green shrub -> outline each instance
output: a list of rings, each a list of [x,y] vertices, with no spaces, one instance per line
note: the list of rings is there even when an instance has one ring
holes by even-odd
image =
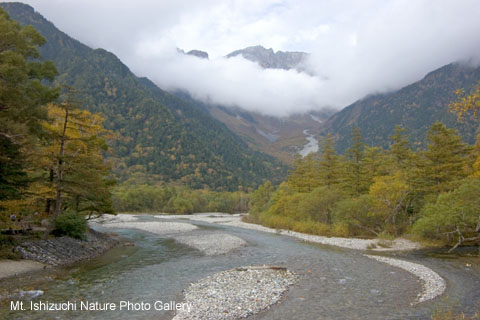
[[[66,212],[57,217],[55,224],[55,233],[57,234],[64,235],[79,239],[84,239],[87,229],[87,223],[83,215],[75,212]]]
[[[193,204],[188,200],[183,198],[177,197],[170,200],[166,208],[167,212],[183,214],[192,214],[193,212]]]
[[[464,180],[461,186],[454,190],[446,193],[440,194],[435,203],[425,205],[421,212],[421,217],[417,220],[412,229],[413,233],[427,239],[439,240],[453,244],[455,243],[462,244],[464,239],[472,238],[476,238],[477,234],[476,230],[478,221],[478,213],[480,210],[480,179],[476,178],[470,178]]]

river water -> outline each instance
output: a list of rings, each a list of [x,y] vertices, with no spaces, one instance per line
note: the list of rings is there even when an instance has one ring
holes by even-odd
[[[308,143],[304,145],[303,149],[299,151],[299,153],[302,157],[306,157],[308,154],[318,152],[319,148],[318,140],[313,135],[308,132],[308,130],[304,130],[303,133],[306,137]]]
[[[208,257],[198,251],[177,243],[166,236],[160,236],[137,230],[117,229],[118,234],[134,243],[136,247],[124,247],[115,249],[101,257],[71,268],[63,269],[51,279],[35,283],[35,287],[26,284],[24,289],[42,289],[45,293],[37,301],[61,302],[87,300],[93,302],[118,304],[122,301],[153,304],[157,301],[181,301],[183,289],[193,282],[217,272],[239,266],[269,264],[285,266],[299,274],[299,282],[290,289],[281,303],[250,318],[253,319],[430,319],[431,311],[446,302],[443,297],[414,306],[410,305],[421,290],[421,285],[414,276],[407,272],[364,257],[361,252],[345,249],[306,243],[291,237],[227,226],[209,224],[201,222],[192,222],[201,228],[193,233],[227,233],[244,239],[249,245],[224,255]],[[480,301],[480,271],[474,257],[450,259],[434,254],[430,251],[420,251],[413,253],[390,253],[398,258],[421,263],[430,267],[446,279],[448,303],[456,303],[465,310],[472,311],[476,301]],[[9,311],[9,306],[4,303],[1,307],[0,318],[11,319],[170,319],[173,313],[162,311],[75,311],[59,312],[37,311]],[[142,220],[155,219],[147,216]]]

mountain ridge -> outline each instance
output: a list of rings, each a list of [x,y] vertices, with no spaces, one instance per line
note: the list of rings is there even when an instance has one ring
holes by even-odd
[[[235,190],[250,186],[254,187],[268,179],[278,182],[286,171],[285,167],[272,157],[252,150],[223,124],[189,103],[157,87],[148,79],[136,77],[114,54],[103,49],[92,49],[59,30],[30,6],[18,3],[0,3],[12,19],[34,26],[47,40],[46,44],[39,49],[43,59],[54,61],[59,72],[56,83],[65,83],[81,91],[85,107],[93,112],[102,112],[106,119],[105,127],[121,134],[123,138],[115,142],[114,171],[121,180],[134,176],[152,176],[155,181],[180,182],[195,188],[207,187],[220,190]]]
[[[342,154],[349,147],[352,128],[356,127],[360,129],[367,144],[387,148],[390,144],[389,137],[393,135],[396,124],[407,129],[412,144],[415,148],[426,147],[420,142],[425,140],[426,132],[435,121],[440,121],[449,127],[457,129],[467,143],[474,144],[479,122],[473,119],[468,119],[463,122],[459,122],[454,114],[448,111],[448,105],[457,99],[455,91],[462,88],[468,92],[475,86],[480,79],[480,67],[474,67],[459,63],[451,63],[428,73],[420,80],[410,84],[398,90],[387,93],[369,95],[344,108],[330,117],[324,124],[321,133],[325,134],[330,133],[334,136],[337,150]]]
[[[303,69],[303,64],[310,54],[304,52],[276,51],[276,52],[271,48],[267,49],[260,45],[243,48],[245,49],[236,50],[226,55],[227,58],[229,58],[241,55],[246,59],[259,64],[263,68],[283,69],[284,70],[294,69],[301,70]]]

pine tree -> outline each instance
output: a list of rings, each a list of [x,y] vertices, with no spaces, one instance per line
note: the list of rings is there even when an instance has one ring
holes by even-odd
[[[365,146],[360,129],[354,128],[352,132],[352,145],[347,151],[347,156],[345,175],[345,180],[344,180],[346,191],[352,195],[359,195],[367,191],[366,174],[366,169],[364,163],[365,152],[364,154]]]
[[[390,149],[390,153],[394,161],[395,168],[394,170],[402,169],[403,170],[411,166],[412,154],[413,153],[409,146],[408,135],[405,135],[406,129],[396,124],[394,135],[390,137],[393,142]]]
[[[429,142],[427,150],[422,153],[420,164],[420,184],[427,193],[440,193],[452,190],[459,185],[460,181],[469,174],[470,158],[471,148],[465,144],[455,130],[446,128],[442,123],[438,122],[433,124],[427,134],[427,138]]]
[[[319,165],[320,173],[320,177],[324,186],[330,187],[336,185],[340,183],[340,169],[341,163],[335,151],[334,146],[333,137],[329,133],[325,138],[323,145],[323,150],[321,158]]]
[[[294,169],[291,173],[288,178],[288,185],[294,190],[298,192],[310,192],[317,187],[321,185],[320,173],[319,166],[319,162],[314,157],[312,153],[303,158],[298,158],[295,162]]]

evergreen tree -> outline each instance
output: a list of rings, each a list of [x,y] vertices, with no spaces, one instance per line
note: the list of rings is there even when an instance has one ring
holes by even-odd
[[[22,27],[15,21],[10,20],[6,12],[0,8],[0,147],[0,200],[13,199],[19,198],[23,190],[27,185],[25,168],[29,166],[28,155],[32,145],[36,143],[38,138],[42,133],[40,121],[46,118],[46,111],[43,106],[57,97],[57,90],[44,85],[43,80],[52,80],[57,72],[52,62],[39,62],[35,59],[39,58],[37,47],[45,42],[44,38],[31,26]]]
[[[364,154],[365,146],[360,129],[354,128],[352,132],[352,143],[351,147],[347,151],[347,156],[345,175],[345,180],[344,180],[346,191],[352,195],[359,195],[367,191],[366,180],[365,182],[366,174],[366,169],[364,163],[365,152]]]
[[[312,153],[303,158],[299,158],[296,160],[294,169],[291,173],[288,178],[288,185],[294,190],[298,192],[310,192],[317,187],[321,185],[320,172],[319,167],[319,163],[314,157]]]
[[[323,150],[319,166],[320,171],[320,175],[323,185],[330,187],[336,185],[340,183],[340,167],[341,163],[335,151],[334,146],[333,137],[329,133],[325,138],[323,145]]]
[[[405,169],[411,166],[412,154],[413,153],[409,146],[408,135],[405,135],[406,129],[396,124],[395,128],[395,132],[391,139],[393,143],[390,148],[390,153],[394,161],[394,164],[396,168],[395,170],[400,169]]]
[[[454,129],[448,129],[442,123],[438,122],[433,124],[427,135],[428,142],[427,150],[423,152],[419,165],[420,168],[419,173],[419,187],[424,189],[428,193],[440,193],[452,190],[459,185],[461,179],[465,178],[469,173],[471,147],[462,142],[461,138]]]
[[[372,147],[366,146],[364,152],[364,161],[363,159],[365,170],[365,187],[368,189],[373,182],[374,178],[378,176],[382,176],[388,174],[389,166],[388,160],[386,155],[382,148],[378,147]]]

